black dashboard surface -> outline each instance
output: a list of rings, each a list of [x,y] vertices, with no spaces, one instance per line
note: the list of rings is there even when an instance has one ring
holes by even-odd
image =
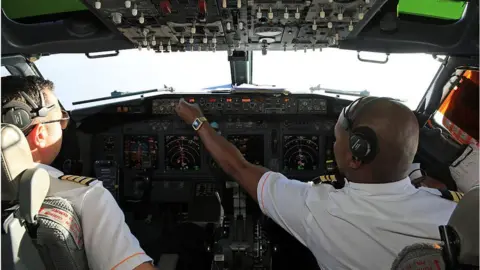
[[[141,99],[72,111],[72,117],[79,119],[80,145],[89,145],[84,140],[90,140],[91,149],[83,149],[84,173],[91,175],[94,169],[88,165],[100,162],[113,162],[121,172],[119,196],[127,198],[138,198],[144,195],[144,190],[148,189],[150,200],[159,201],[187,202],[195,195],[197,183],[217,181],[219,168],[206,151],[191,126],[184,123],[175,113],[174,108],[180,98],[199,104],[210,123],[217,126],[220,133],[230,141],[235,144],[248,161],[283,173],[289,177],[304,181],[308,181],[317,176],[326,173],[330,168],[329,164],[333,159],[334,127],[338,116],[344,106],[348,105],[349,101],[313,94],[275,95],[253,94],[240,95],[224,94],[163,94]]]

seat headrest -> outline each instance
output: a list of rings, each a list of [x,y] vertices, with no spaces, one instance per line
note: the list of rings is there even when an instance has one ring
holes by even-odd
[[[479,259],[479,241],[478,243],[479,235],[479,186],[477,185],[467,192],[459,202],[452,214],[448,223],[448,225],[454,229],[460,241],[460,247],[458,257],[458,261],[460,264],[471,265],[478,265]]]
[[[24,171],[34,167],[34,166],[29,145],[22,131],[14,125],[1,123],[1,162],[2,166],[1,171],[2,182],[1,191],[2,200],[13,200],[18,198],[18,180]]]

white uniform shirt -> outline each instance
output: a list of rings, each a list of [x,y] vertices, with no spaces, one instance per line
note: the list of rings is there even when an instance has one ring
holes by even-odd
[[[367,184],[347,183],[343,189],[337,190],[329,184],[314,185],[290,179],[279,173],[267,172],[262,177],[257,188],[258,203],[263,212],[310,249],[315,256],[321,269],[390,269],[392,262],[403,248],[414,243],[440,241],[438,226],[447,223],[456,204],[438,196],[435,190],[425,188],[417,189],[412,185],[409,178],[397,182],[385,184]]]
[[[121,270],[130,270],[145,262],[152,261],[150,257],[145,254],[138,241],[131,233],[125,221],[124,215],[110,192],[104,188],[101,182],[97,180],[88,186],[75,185],[79,187],[67,190],[61,190],[52,183],[50,190],[54,193],[49,193],[49,196],[61,197],[70,201],[73,207],[80,219],[81,223],[86,254],[88,260],[89,268],[93,270],[106,270],[110,269]],[[37,163],[37,167],[45,168],[52,177],[57,178],[65,174],[64,173],[52,167]]]

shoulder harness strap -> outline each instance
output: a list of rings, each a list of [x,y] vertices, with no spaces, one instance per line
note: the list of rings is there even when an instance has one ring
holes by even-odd
[[[464,193],[449,190],[445,189],[437,189],[440,191],[441,195],[441,197],[448,200],[453,201],[457,203],[463,198],[464,194]]]
[[[59,179],[65,181],[69,181],[77,183],[83,185],[88,186],[94,182],[96,180],[97,180],[96,178],[80,176],[72,175],[63,175],[59,177]]]

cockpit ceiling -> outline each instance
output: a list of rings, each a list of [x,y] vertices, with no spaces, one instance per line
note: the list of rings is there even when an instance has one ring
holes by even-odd
[[[390,1],[384,0],[310,0],[306,1],[292,0],[287,2],[267,0],[252,1],[246,0],[181,0],[177,1],[163,0],[158,1],[142,0],[98,0],[66,1],[52,0],[46,1],[10,0],[2,2],[2,54],[81,53],[137,48],[161,52],[259,50],[266,54],[270,50],[289,51],[310,51],[327,47],[337,47],[345,49],[391,53],[400,52],[423,52],[452,55],[478,55],[478,1],[463,2],[459,1],[424,1],[430,3],[430,8],[411,0]],[[49,35],[37,35],[43,32]]]

